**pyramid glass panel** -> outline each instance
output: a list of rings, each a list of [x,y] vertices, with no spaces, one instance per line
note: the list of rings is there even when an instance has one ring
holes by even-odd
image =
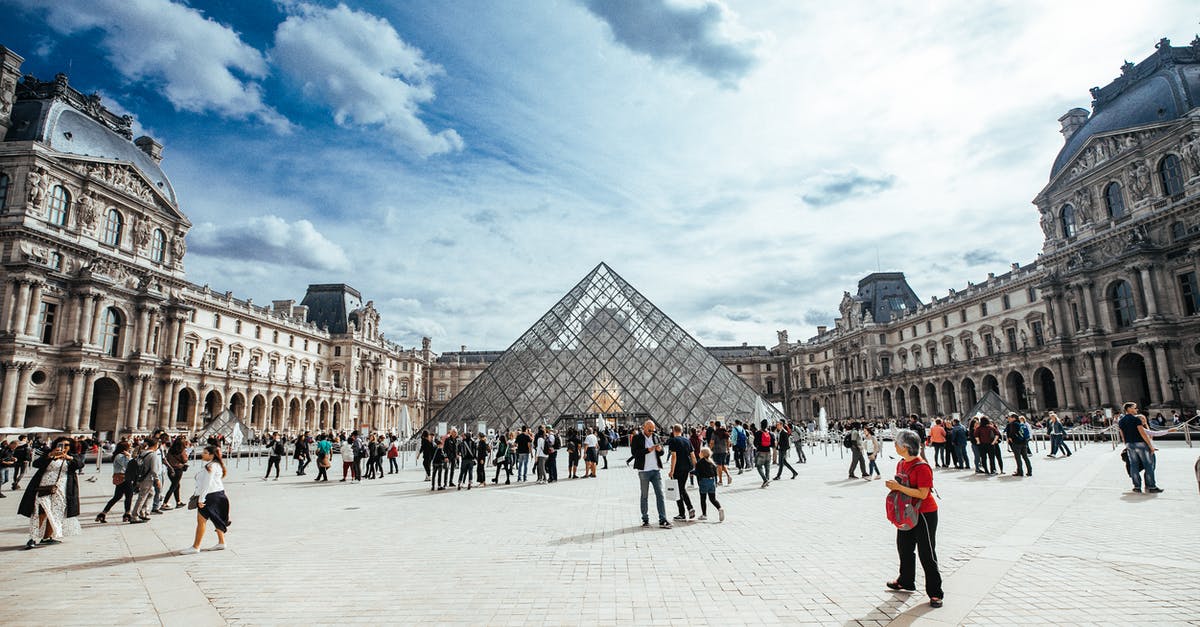
[[[506,430],[522,424],[554,423],[565,418],[604,416],[616,421],[635,422],[647,416],[663,427],[674,422],[700,424],[713,419],[746,419],[757,415],[780,421],[784,417],[779,412],[606,264],[601,263],[576,285],[506,351],[426,424],[430,430],[443,422],[453,426],[487,423],[489,429]]]

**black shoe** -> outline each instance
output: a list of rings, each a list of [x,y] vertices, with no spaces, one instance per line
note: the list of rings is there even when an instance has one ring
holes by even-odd
[[[30,550],[34,549],[37,545],[37,544],[34,540],[30,539],[30,541],[29,539],[25,545],[24,544],[23,550]]]
[[[1163,489],[1156,487],[1152,488],[1149,488],[1145,491],[1148,493],[1162,493]]]
[[[682,521],[686,520],[686,516],[680,515],[675,516],[673,520]]]
[[[1137,487],[1133,487],[1135,488],[1132,488],[1132,492],[1136,493],[1140,493],[1142,492],[1141,488]]]
[[[892,590],[899,591],[915,591],[915,586],[910,587],[901,585],[898,581],[891,581],[884,583],[886,587]]]
[[[659,527],[663,529],[669,529],[673,527],[673,525],[668,521],[664,521],[660,522]]]
[[[0,493],[0,498],[7,498],[7,496],[2,493]]]
[[[648,521],[643,521],[641,526],[644,527],[650,527],[650,522]]]
[[[46,538],[41,541],[41,545],[51,545],[60,544],[63,542],[52,538]]]
[[[95,522],[101,523],[105,523],[106,521],[106,515],[103,513],[99,513],[95,518]]]
[[[929,605],[934,608],[939,608],[943,606],[943,600],[939,598],[930,598]]]

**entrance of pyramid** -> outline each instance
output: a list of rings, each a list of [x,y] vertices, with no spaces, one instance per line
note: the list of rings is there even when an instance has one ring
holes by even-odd
[[[642,412],[618,412],[609,414],[587,413],[572,413],[560,415],[551,426],[557,431],[562,432],[573,430],[579,433],[585,433],[588,428],[608,429],[613,428],[620,432],[625,430],[639,427],[647,420],[652,420],[660,431],[666,426],[654,418],[651,414]]]

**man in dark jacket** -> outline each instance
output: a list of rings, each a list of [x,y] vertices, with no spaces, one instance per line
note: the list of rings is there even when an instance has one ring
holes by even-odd
[[[269,455],[266,473],[263,478],[264,481],[268,480],[273,466],[275,470],[275,480],[277,481],[279,477],[281,459],[285,452],[284,446],[280,438],[279,434],[276,433],[267,447]]]
[[[295,445],[294,458],[297,462],[298,467],[296,473],[298,476],[306,474],[305,469],[310,461],[310,457],[309,446],[310,442],[309,433],[307,432],[296,438]]]
[[[456,487],[454,480],[459,461],[458,452],[458,435],[456,429],[451,429],[448,434],[443,444],[443,449],[446,460],[446,465],[448,469],[449,487]]]
[[[426,473],[425,481],[431,480],[431,465],[436,447],[433,442],[432,435],[427,431],[423,431],[421,435],[420,452],[423,467]]]
[[[1008,423],[1005,428],[1005,437],[1015,457],[1016,470],[1011,476],[1032,476],[1028,444],[1028,439],[1025,434],[1023,427],[1016,414],[1010,413],[1008,417]]]
[[[671,528],[671,524],[667,519],[661,476],[663,450],[661,445],[655,442],[654,432],[656,427],[653,421],[647,420],[643,425],[641,432],[633,435],[630,444],[634,467],[638,472],[641,491],[640,507],[643,527],[650,526],[648,514],[648,498],[649,486],[654,486],[660,528]]]
[[[16,490],[20,489],[20,481],[24,474],[27,466],[32,460],[32,450],[26,435],[19,435],[13,449],[12,448],[15,461],[13,468],[14,477],[11,489]]]

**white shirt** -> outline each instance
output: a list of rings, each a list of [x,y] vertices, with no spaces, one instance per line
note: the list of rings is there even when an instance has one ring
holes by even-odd
[[[536,452],[536,456],[540,458],[544,458],[549,457],[545,450],[546,448],[545,443],[546,439],[542,437],[539,437],[536,442],[535,450]]]
[[[590,434],[585,437],[584,444],[586,448],[594,448],[598,447],[598,437],[594,434]]]
[[[643,435],[646,439],[647,445],[644,466],[641,472],[656,470],[660,470],[659,460],[654,448],[653,437]]]
[[[196,482],[196,488],[193,496],[199,496],[201,501],[204,501],[204,497],[211,493],[225,490],[223,489],[222,466],[214,461],[202,465],[195,476]]]

